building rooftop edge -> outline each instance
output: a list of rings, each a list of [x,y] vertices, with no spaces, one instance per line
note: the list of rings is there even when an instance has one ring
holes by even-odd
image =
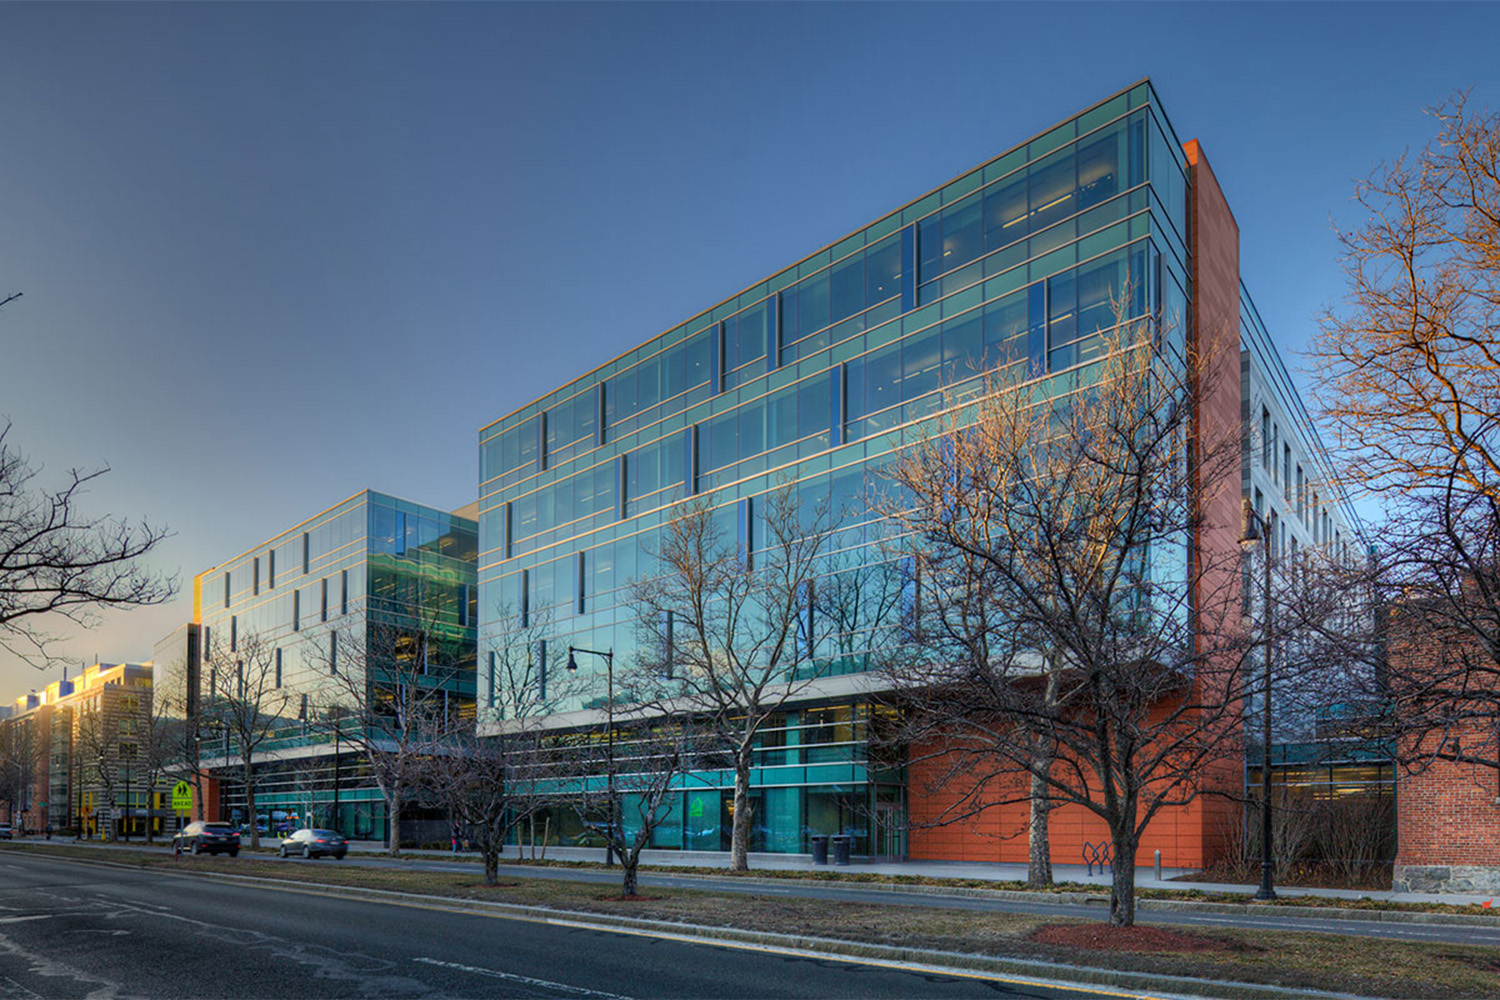
[[[864,223],[789,264],[723,298],[683,320],[631,345],[575,377],[524,402],[497,418],[480,425],[475,436],[482,436],[490,429],[537,402],[588,378],[632,351],[680,327],[688,325],[712,312],[757,285],[771,280],[845,241],[893,216],[899,216],[908,208],[957,181],[1029,144],[1061,125],[1134,90],[1144,84],[1155,94],[1149,74],[1093,103],[1065,116],[996,154],[967,169],[868,222]]]

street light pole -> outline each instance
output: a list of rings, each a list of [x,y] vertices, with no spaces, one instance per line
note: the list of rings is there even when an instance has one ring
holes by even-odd
[[[342,711],[335,709],[334,721],[335,731],[334,780],[333,789],[333,810],[332,825],[334,830],[342,833],[339,823],[340,773],[341,725]]]
[[[599,651],[569,646],[566,670],[574,673],[578,668],[574,654],[579,652],[597,656],[605,659],[607,670],[607,788],[609,834],[606,847],[606,866],[612,866],[614,859],[614,839],[617,831],[616,818],[615,767],[613,711],[614,704],[613,687],[613,650]]]
[[[1240,543],[1249,558],[1259,544],[1262,548],[1263,588],[1262,629],[1263,667],[1262,759],[1261,769],[1262,787],[1261,818],[1261,883],[1254,897],[1258,900],[1273,900],[1277,898],[1274,886],[1274,862],[1272,850],[1272,821],[1271,810],[1272,720],[1271,709],[1273,674],[1273,636],[1274,616],[1272,597],[1272,541],[1268,524],[1253,508],[1248,498],[1242,498],[1242,529]]]
[[[125,796],[124,817],[122,825],[122,832],[124,841],[129,843],[129,823],[131,808],[131,776],[129,759],[124,759],[125,776]]]

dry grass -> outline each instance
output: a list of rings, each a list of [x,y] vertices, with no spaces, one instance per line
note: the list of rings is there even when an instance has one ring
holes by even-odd
[[[1166,935],[1138,934],[1134,940],[1091,949],[1088,934],[1045,929],[1087,926],[1085,921],[934,907],[854,903],[741,893],[649,888],[650,896],[626,901],[602,892],[599,883],[544,879],[512,879],[499,886],[484,886],[478,872],[401,871],[326,862],[280,866],[223,857],[182,857],[142,852],[21,844],[1,847],[164,870],[199,871],[288,880],[299,885],[339,885],[667,921],[843,939],[860,942],[1072,963],[1126,970],[1273,984],[1296,989],[1313,989],[1402,998],[1460,998],[1500,996],[1500,948],[1408,942],[1308,933],[1216,929],[1207,934],[1183,926]]]

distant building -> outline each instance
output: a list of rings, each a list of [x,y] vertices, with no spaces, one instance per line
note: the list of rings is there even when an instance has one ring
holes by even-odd
[[[156,654],[178,665],[165,684],[198,735],[195,749],[206,777],[205,814],[233,823],[250,823],[237,753],[226,731],[213,727],[211,702],[219,685],[244,667],[245,645],[253,640],[274,673],[266,685],[281,708],[273,736],[256,759],[258,813],[267,828],[315,822],[361,839],[383,839],[388,832],[384,800],[347,743],[339,744],[325,720],[332,671],[361,671],[367,699],[379,701],[384,687],[378,670],[365,671],[358,654],[374,645],[374,630],[396,634],[397,656],[417,656],[446,667],[425,678],[455,718],[474,718],[476,524],[471,518],[365,490],[194,578],[194,621],[163,641]]]
[[[0,811],[12,824],[32,832],[80,830],[87,836],[144,836],[149,824],[154,834],[170,829],[172,814],[160,781],[149,781],[145,747],[152,713],[152,664],[100,663],[87,667],[77,679],[54,681],[46,689],[17,698],[8,717],[0,721],[0,750],[4,757],[6,793]]]

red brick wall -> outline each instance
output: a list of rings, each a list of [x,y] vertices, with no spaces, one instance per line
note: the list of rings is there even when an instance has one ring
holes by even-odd
[[[1397,865],[1470,865],[1500,867],[1500,772],[1495,767],[1435,760],[1415,774],[1397,774]],[[1393,670],[1408,677],[1438,656],[1438,638],[1421,616],[1398,613],[1392,617],[1389,650]],[[1478,756],[1494,757],[1495,739],[1494,727],[1485,720],[1469,720],[1450,727],[1443,735]],[[1437,735],[1421,740],[1408,740],[1402,748],[1402,758],[1420,760],[1439,749]],[[1448,635],[1449,641],[1463,641]]]
[[[1438,761],[1420,774],[1400,776],[1397,783],[1398,844],[1397,865],[1467,865],[1500,866],[1500,805],[1496,805],[1498,775],[1495,769]]]

